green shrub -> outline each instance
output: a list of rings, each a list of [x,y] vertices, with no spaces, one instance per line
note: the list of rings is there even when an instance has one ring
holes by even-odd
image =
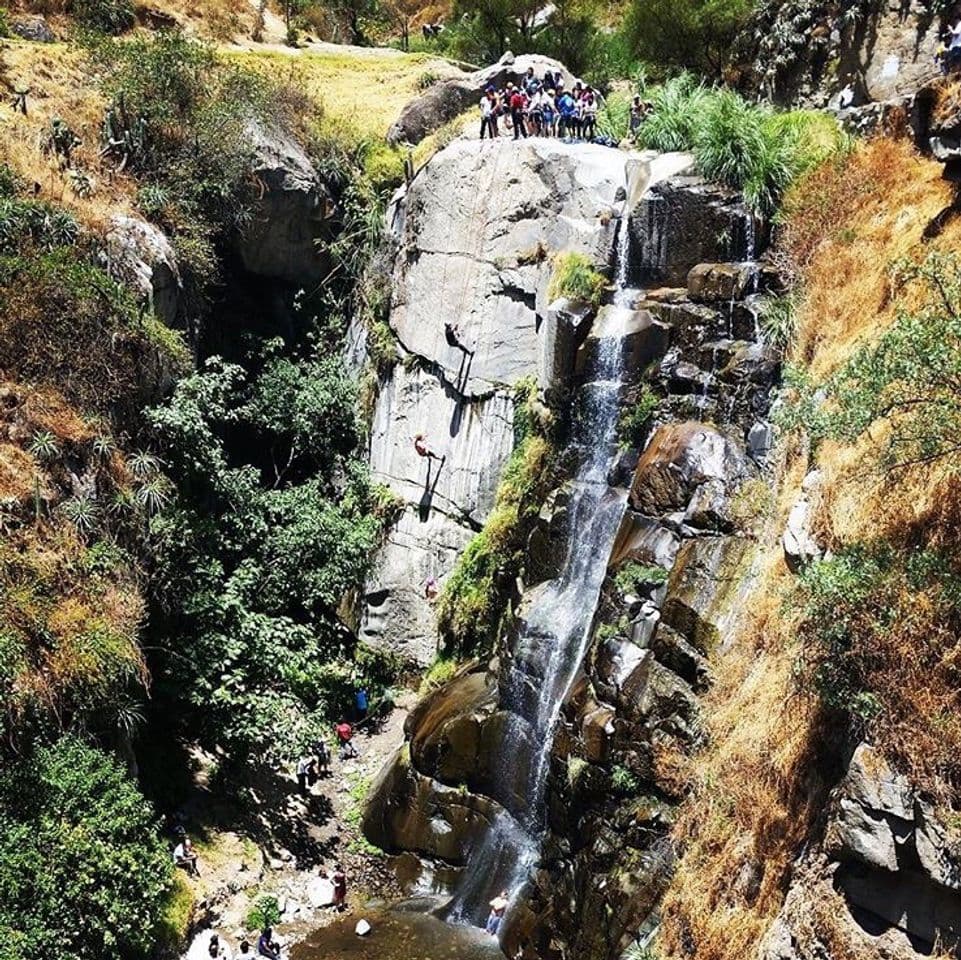
[[[784,352],[793,342],[797,332],[796,297],[790,294],[782,297],[767,297],[763,302],[759,319],[761,329],[767,341],[773,346]]]
[[[618,591],[623,595],[634,593],[666,582],[670,573],[663,568],[655,565],[644,564],[634,561],[629,561],[620,568],[615,576],[615,585]]]
[[[611,774],[611,787],[618,793],[625,796],[632,796],[637,794],[640,788],[640,782],[636,776],[626,767],[619,765],[614,765]]]
[[[248,930],[262,930],[268,927],[272,927],[280,921],[281,915],[277,898],[271,895],[265,895],[258,898],[246,917],[246,925]]]
[[[420,686],[420,695],[423,696],[445,685],[457,671],[459,665],[457,660],[442,656],[438,656],[423,677]]]
[[[647,384],[643,384],[636,401],[622,412],[618,424],[618,434],[621,446],[627,449],[635,449],[641,447],[646,438],[651,419],[660,404],[660,399]]]
[[[155,926],[156,950],[159,955],[179,955],[186,949],[188,936],[191,928],[196,899],[190,884],[185,875],[179,871],[174,874],[171,886],[164,900],[159,918]]]
[[[154,946],[154,931],[161,916],[171,880],[171,860],[150,807],[114,759],[74,737],[66,737],[49,746],[40,747],[33,756],[6,763],[0,775],[0,928],[4,933],[5,956],[15,960],[100,960],[105,956],[147,957]]]
[[[803,427],[815,443],[823,438],[852,442],[881,419],[890,426],[881,465],[887,470],[937,461],[961,452],[961,398],[957,389],[961,378],[961,265],[953,254],[932,253],[920,264],[902,263],[896,267],[894,283],[919,287],[920,306],[913,309],[900,308],[895,323],[875,340],[864,345],[825,383],[814,383],[801,370],[790,370],[786,379],[790,398],[779,418],[781,428]]]
[[[373,188],[379,193],[392,192],[404,182],[404,154],[397,148],[389,146],[385,143],[377,143],[372,145],[366,150],[364,161],[364,171]]]
[[[731,44],[750,14],[753,6],[750,0],[631,0],[624,19],[624,32],[635,53],[641,60],[669,69],[689,69],[701,75],[718,76],[729,57]]]
[[[749,103],[733,91],[705,87],[689,75],[680,75],[650,92],[653,111],[641,127],[640,138],[646,147],[664,151],[693,151],[700,174],[708,178],[742,191],[749,206],[764,217],[773,215],[785,191],[796,178],[844,147],[845,143],[836,122],[818,113],[805,111],[777,114],[765,107]]]
[[[81,26],[86,29],[107,34],[118,34],[130,29],[135,23],[134,7],[131,0],[70,0],[70,10]]]
[[[604,101],[598,113],[597,126],[599,134],[609,137],[619,143],[628,137],[630,130],[630,111],[631,99],[629,95],[618,92],[612,92]]]
[[[548,290],[548,297],[551,302],[562,297],[587,304],[595,308],[599,305],[602,295],[607,283],[605,277],[596,270],[588,256],[575,252],[564,252],[557,255],[554,262],[553,271]]]

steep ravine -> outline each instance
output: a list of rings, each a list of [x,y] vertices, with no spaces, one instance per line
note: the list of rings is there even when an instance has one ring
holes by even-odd
[[[489,512],[500,471],[511,448],[509,386],[535,373],[544,398],[564,412],[589,406],[591,371],[612,343],[618,346],[625,410],[644,392],[657,397],[644,451],[625,449],[599,477],[629,502],[612,550],[585,557],[602,592],[578,616],[593,626],[575,682],[543,731],[507,736],[530,723],[549,648],[529,621],[541,598],[563,590],[565,568],[577,554],[577,494],[566,482],[548,499],[530,543],[513,624],[491,663],[467,668],[413,712],[407,726],[408,741],[375,787],[365,823],[369,839],[400,857],[415,890],[468,894],[472,917],[506,875],[489,860],[473,860],[495,823],[534,819],[540,852],[523,893],[518,886],[502,942],[511,956],[615,957],[651,917],[670,868],[666,841],[677,796],[668,774],[672,752],[687,751],[696,739],[696,698],[708,681],[707,657],[723,634],[727,609],[752,552],[744,529],[752,485],[763,483],[768,394],[778,372],[778,359],[758,340],[755,298],[769,279],[753,262],[759,229],[735,197],[684,173],[689,160],[535,142],[521,146],[459,143],[440,154],[417,176],[395,216],[397,252],[392,326],[403,351],[419,359],[397,367],[378,402],[371,456],[376,470],[409,504],[368,589],[367,639],[413,638],[407,652],[426,662],[436,640],[423,582],[447,575],[472,526]],[[601,267],[614,268],[617,230],[627,230],[625,278],[642,288],[589,314],[545,301],[551,253],[572,248],[586,253]],[[411,443],[419,432],[448,457],[432,495],[440,510],[423,513],[426,476]],[[547,735],[541,809],[531,811],[531,768]],[[476,353],[468,370],[461,370],[461,352],[444,340],[444,321],[452,322]],[[508,835],[502,859],[523,859]],[[618,219],[629,192],[635,204],[627,223]],[[531,678],[519,691],[509,678],[519,670]],[[500,395],[506,416],[490,409]]]

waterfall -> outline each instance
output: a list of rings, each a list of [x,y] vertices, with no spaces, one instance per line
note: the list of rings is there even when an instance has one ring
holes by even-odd
[[[608,486],[607,475],[616,451],[616,431],[623,379],[624,343],[616,319],[630,317],[628,281],[629,237],[627,216],[622,216],[618,232],[615,291],[612,321],[602,339],[579,394],[571,443],[580,464],[572,483],[569,534],[561,576],[542,587],[523,614],[524,628],[501,686],[501,707],[510,713],[495,761],[507,780],[515,781],[517,764],[525,763],[525,805],[522,811],[500,813],[471,852],[462,880],[449,908],[448,919],[457,922],[484,922],[490,898],[504,888],[514,900],[537,861],[545,826],[544,811],[553,735],[565,698],[579,670],[590,643],[593,618],[606,572],[611,549],[625,509],[626,492]],[[535,657],[515,655],[529,647],[537,651]]]

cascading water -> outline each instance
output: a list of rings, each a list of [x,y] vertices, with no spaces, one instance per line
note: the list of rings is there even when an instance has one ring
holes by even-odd
[[[544,805],[554,726],[590,643],[592,621],[607,568],[607,561],[625,508],[626,492],[609,487],[606,477],[616,449],[616,429],[623,376],[624,328],[619,324],[632,314],[628,306],[633,292],[627,289],[629,236],[626,217],[621,220],[618,239],[615,299],[580,397],[571,444],[580,463],[571,491],[569,537],[561,576],[547,584],[525,612],[523,632],[514,650],[533,649],[536,655],[515,656],[501,685],[501,705],[510,714],[499,746],[497,762],[506,780],[516,781],[517,764],[525,763],[524,807],[513,815],[505,810],[499,814],[471,854],[459,888],[449,908],[448,919],[457,922],[483,922],[491,895],[502,889],[516,896],[537,860],[544,830]]]

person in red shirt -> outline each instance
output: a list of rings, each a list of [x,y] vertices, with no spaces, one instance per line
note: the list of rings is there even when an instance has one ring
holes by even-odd
[[[355,758],[359,755],[352,741],[353,731],[352,727],[345,719],[341,719],[335,728],[340,746],[340,759],[345,760],[349,758]]]
[[[514,132],[514,139],[517,140],[528,135],[525,123],[525,112],[527,104],[527,99],[524,93],[518,88],[514,88],[511,92],[510,97],[509,104]]]

